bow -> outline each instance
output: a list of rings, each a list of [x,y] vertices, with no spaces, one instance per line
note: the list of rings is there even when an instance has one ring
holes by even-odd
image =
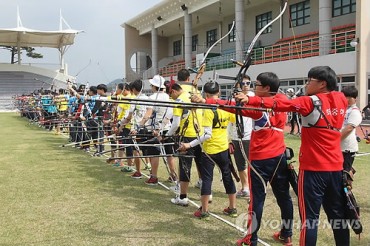
[[[196,70],[191,70],[194,71],[197,73],[192,83],[195,90],[198,86],[198,82],[201,77],[203,74],[206,68],[206,61],[207,57],[212,49],[225,38],[233,31],[235,25],[235,21],[233,21],[232,25],[228,33],[227,33],[222,37],[210,46],[210,47],[205,54],[202,60],[198,69]]]
[[[262,28],[256,35],[253,39],[247,50],[245,59],[243,63],[237,62],[238,66],[240,64],[241,66],[235,80],[235,85],[234,83],[233,90],[234,94],[241,92],[242,84],[243,79],[247,71],[251,64],[252,56],[252,51],[256,42],[260,36],[263,32],[283,15],[287,7],[288,1],[289,0],[285,0],[284,6],[282,10],[279,15]],[[240,107],[235,110],[236,125],[238,137],[238,141],[243,157],[251,168],[257,175],[261,180],[266,192],[266,186],[264,180],[249,162],[248,157],[246,153],[243,145],[242,140],[244,134],[243,117],[241,113],[241,109]],[[242,106],[238,101],[235,106]]]
[[[263,27],[256,35],[250,44],[246,52],[246,57],[243,63],[242,64],[240,69],[236,77],[236,82],[234,86],[234,89],[236,89],[236,85],[239,83],[240,86],[243,79],[243,78],[251,64],[252,52],[253,49],[256,42],[262,33],[270,26],[276,21],[281,18],[281,17],[284,13],[287,7],[288,1],[289,0],[285,0],[284,6],[282,10],[279,15]]]
[[[205,54],[202,60],[199,68],[197,69],[195,78],[192,83],[193,87],[193,91],[197,91],[196,90],[198,86],[198,82],[203,74],[206,68],[206,60],[211,50],[232,32],[235,26],[235,21],[233,21],[232,25],[229,31],[223,36],[210,46],[206,53]],[[208,159],[212,161],[215,166],[218,167],[217,163],[204,151],[202,144],[200,140],[200,134],[199,136],[200,129],[198,124],[199,120],[196,112],[194,108],[190,111],[193,116],[193,125],[195,129],[196,135],[203,153],[207,156]],[[236,175],[236,181],[240,178]],[[236,173],[237,172],[231,172],[235,175]],[[203,87],[201,93],[203,94]],[[221,174],[221,170],[219,170],[220,172]]]
[[[242,87],[242,81],[247,71],[251,64],[252,52],[254,46],[256,42],[260,36],[263,32],[283,15],[287,7],[288,1],[289,0],[285,0],[284,6],[282,10],[279,15],[262,28],[256,35],[253,39],[247,50],[246,55],[246,57],[243,63],[237,62],[242,65],[241,66],[238,73],[236,77],[236,81],[233,87],[233,89],[234,93],[238,93]],[[241,139],[244,132],[240,123],[241,117],[240,118],[236,117],[237,121],[238,134]],[[236,110],[236,114],[241,115],[240,110]],[[238,87],[239,84],[239,89]]]

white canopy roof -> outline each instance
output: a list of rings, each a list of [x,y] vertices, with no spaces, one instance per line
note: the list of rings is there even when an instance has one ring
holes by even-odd
[[[74,42],[75,35],[82,31],[68,29],[60,31],[43,31],[35,30],[23,27],[16,27],[18,28],[0,29],[0,46],[15,46],[26,47],[44,47],[57,48],[59,49],[65,46],[72,45]]]

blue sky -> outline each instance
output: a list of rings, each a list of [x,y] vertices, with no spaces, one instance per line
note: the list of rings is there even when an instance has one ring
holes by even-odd
[[[133,1],[127,0],[65,0],[61,1],[51,0],[0,0],[0,28],[12,28],[17,26],[17,6],[19,6],[19,10],[23,26],[28,28],[42,30],[59,30],[59,11],[62,10],[63,17],[73,29],[85,31],[77,35],[74,45],[70,47],[66,54],[65,59],[69,69],[69,74],[74,76],[78,74],[77,82],[82,83],[88,82],[92,84],[107,83],[115,79],[124,77],[124,31],[120,25],[133,17],[160,2],[162,0],[137,0]],[[39,48],[35,50],[45,56],[42,60],[30,60],[24,57],[23,63],[53,63],[57,64],[59,62],[58,51],[53,49],[41,49]],[[0,63],[7,63],[10,59],[9,53],[0,49]]]

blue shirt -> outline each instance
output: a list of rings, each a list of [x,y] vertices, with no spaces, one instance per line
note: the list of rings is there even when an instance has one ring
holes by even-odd
[[[45,111],[49,113],[57,113],[57,108],[56,106],[53,102],[53,100],[51,96],[42,96],[41,98],[42,106]]]

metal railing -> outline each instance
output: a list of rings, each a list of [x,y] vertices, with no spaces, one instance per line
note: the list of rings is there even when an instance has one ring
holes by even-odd
[[[355,38],[355,30],[349,30],[347,31],[334,33],[329,36],[323,36],[313,35],[309,38],[302,38],[295,40],[286,41],[276,44],[270,46],[255,48],[252,51],[252,64],[262,64],[304,58],[318,56],[320,55],[320,40],[328,39],[326,43],[329,43],[329,47],[321,47],[328,51],[327,53],[332,54],[353,51],[356,49],[350,45],[351,41]],[[213,57],[207,59],[207,64],[206,71],[217,69],[225,69],[237,66],[231,62],[230,59],[235,59],[236,55],[235,51],[230,53]],[[179,61],[161,68],[159,69],[163,77],[174,75],[181,69],[186,67],[184,61]],[[193,59],[192,66],[195,66],[195,62]]]
[[[179,70],[185,68],[185,62],[186,61],[183,60],[179,61],[161,68],[159,70],[159,74],[160,74],[165,77],[171,76],[172,75],[176,75]],[[195,67],[195,59],[193,59],[192,62],[192,67]]]

